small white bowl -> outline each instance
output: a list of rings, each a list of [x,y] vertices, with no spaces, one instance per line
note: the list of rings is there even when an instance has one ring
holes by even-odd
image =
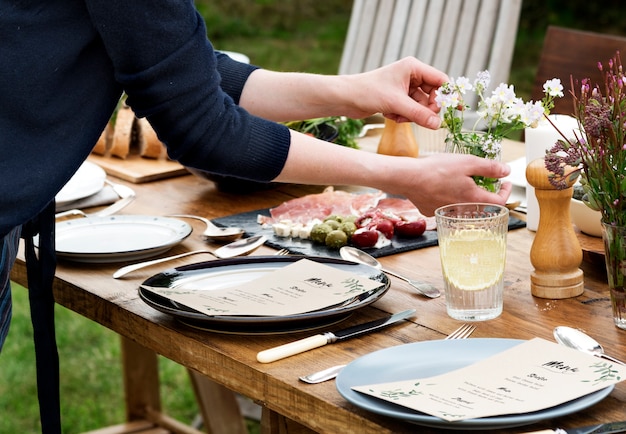
[[[601,213],[588,207],[585,203],[572,197],[570,207],[571,220],[581,232],[591,236],[598,237],[602,237],[601,226]]]

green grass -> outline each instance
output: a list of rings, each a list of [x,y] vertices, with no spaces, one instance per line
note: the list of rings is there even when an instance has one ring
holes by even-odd
[[[246,53],[254,63],[269,69],[323,73],[334,73],[338,70],[352,2],[348,0],[195,0],[206,19],[209,36],[216,48]],[[119,339],[116,334],[58,305],[56,322],[61,366],[61,396],[64,433],[72,434],[123,422],[124,414]],[[546,25],[553,24],[601,32],[626,34],[626,22],[614,19],[621,13],[619,1],[608,1],[597,4],[580,0],[564,2],[556,0],[524,0],[510,81],[515,85],[519,95],[525,98],[529,97]],[[32,335],[26,289],[14,288],[14,318],[8,339],[0,356],[0,406],[3,410],[0,419],[0,433],[16,433],[27,434],[40,432],[36,387]],[[184,422],[190,422],[197,412],[191,386],[185,369],[162,357],[160,364],[163,407],[169,414]],[[251,424],[251,432],[258,432],[258,425]]]
[[[56,328],[60,362],[62,419],[65,434],[77,433],[123,422],[125,413],[121,370],[119,338],[117,334],[62,307],[56,306]],[[14,316],[8,338],[0,356],[0,406],[3,410],[3,415],[0,419],[0,433],[40,433],[36,386],[34,354],[27,291],[16,284],[13,291]],[[186,371],[182,366],[160,357],[159,362],[163,406],[169,414],[184,422],[190,423],[197,413],[193,391]]]

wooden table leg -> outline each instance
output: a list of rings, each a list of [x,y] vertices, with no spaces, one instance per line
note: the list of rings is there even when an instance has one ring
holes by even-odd
[[[146,348],[122,336],[121,339],[121,351],[122,357],[127,421],[145,419],[146,415],[146,408],[161,412],[160,389],[157,354],[153,351]]]
[[[234,392],[223,386],[209,379],[205,376],[195,371],[188,369],[189,374],[204,423],[204,427],[208,434],[219,434],[223,433],[236,434],[248,434],[246,425]]]
[[[312,430],[265,407],[263,407],[262,411],[261,430],[261,434],[313,434],[316,432]]]

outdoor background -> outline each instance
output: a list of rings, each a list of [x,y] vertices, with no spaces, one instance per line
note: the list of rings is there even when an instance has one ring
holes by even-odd
[[[206,21],[210,38],[216,48],[246,53],[255,64],[269,69],[325,73],[337,73],[352,4],[349,0],[195,0]],[[61,363],[62,405],[64,432],[70,434],[91,430],[124,421],[124,410],[117,335],[61,307],[57,307],[57,333]],[[546,27],[550,24],[599,32],[626,35],[626,20],[621,19],[620,0],[597,2],[585,0],[524,0],[510,80],[521,97],[529,97]],[[40,433],[36,388],[32,336],[26,290],[17,286],[14,290],[14,319],[8,339],[0,357],[0,433]],[[160,365],[163,404],[168,413],[185,422],[192,421],[197,412],[191,387],[185,369],[163,358]],[[255,424],[251,424],[251,432],[257,432]]]

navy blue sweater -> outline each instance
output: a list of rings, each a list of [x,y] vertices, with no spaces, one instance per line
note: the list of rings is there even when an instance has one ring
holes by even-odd
[[[146,116],[168,148],[169,156],[185,165],[219,173],[240,175],[267,182],[280,174],[289,150],[289,132],[284,126],[252,116],[237,105],[244,83],[255,67],[235,62],[224,55],[215,53],[206,36],[206,29],[191,0],[0,0],[0,204],[0,236],[33,217],[53,198],[89,154],[115,107],[123,90],[128,94],[127,102],[140,117]]]

